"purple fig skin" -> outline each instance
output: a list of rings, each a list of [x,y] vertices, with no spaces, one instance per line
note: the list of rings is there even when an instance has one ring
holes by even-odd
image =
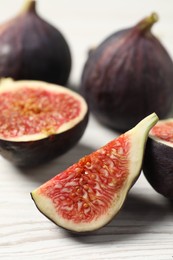
[[[173,147],[171,147],[165,144],[159,142],[149,137],[147,142],[144,159],[143,166],[143,171],[146,178],[153,188],[159,193],[169,199],[173,200],[173,151]]]
[[[109,127],[122,132],[129,130],[139,121],[147,115],[154,111],[156,112],[160,119],[165,118],[171,110],[173,95],[173,63],[168,53],[156,37],[151,33],[150,29],[157,18],[156,13],[141,21],[134,27],[117,32],[106,39],[94,50],[90,54],[84,66],[81,81],[80,89],[82,94],[86,99],[90,109],[98,120]]]
[[[27,79],[40,80],[61,85],[65,85],[68,80],[71,68],[71,55],[69,46],[61,32],[38,16],[35,9],[35,1],[28,1],[28,6],[14,18],[5,23],[0,26],[0,78],[10,77],[16,80]]]
[[[63,154],[69,150],[76,145],[79,140],[82,136],[85,130],[88,123],[89,112],[87,112],[83,119],[78,124],[71,128],[61,133],[52,135],[46,138],[38,140],[22,142],[18,142],[5,140],[0,139],[0,154],[9,161],[17,166],[24,168],[30,168],[42,165],[49,162],[59,156]]]

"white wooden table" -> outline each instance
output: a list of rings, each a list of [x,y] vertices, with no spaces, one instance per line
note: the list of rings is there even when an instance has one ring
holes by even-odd
[[[17,168],[0,156],[0,260],[14,260],[19,259],[28,260],[59,260],[63,259],[70,260],[107,260],[111,259],[122,260],[126,259],[147,260],[173,260],[173,204],[154,191],[148,183],[142,173],[130,192],[123,208],[116,218],[105,227],[95,232],[83,235],[73,234],[58,227],[41,214],[36,208],[30,196],[31,191],[70,165],[84,155],[96,149],[115,137],[116,133],[107,129],[91,118],[85,133],[79,143],[69,152],[57,159],[42,167],[26,171]],[[82,67],[89,47],[96,44],[111,32],[122,27],[133,24],[141,18],[156,10],[160,15],[161,21],[153,28],[173,57],[173,0],[150,1],[138,0],[125,1],[111,0],[101,1],[95,0],[81,1],[77,0],[71,1],[54,1],[38,0],[40,14],[62,29],[70,42],[73,55],[73,66],[71,77],[73,83],[79,83]],[[0,3],[0,20],[2,21],[18,10],[22,0],[11,1],[7,0]],[[130,9],[127,2],[133,7]]]
[[[30,196],[30,192],[35,188],[61,171],[84,155],[91,152],[95,148],[100,146],[115,136],[114,133],[101,126],[91,117],[88,127],[82,139],[76,147],[64,155],[45,166],[36,169],[23,171],[18,169],[0,157],[0,259],[6,260],[10,259],[47,259],[59,259],[74,260],[79,259],[83,260],[118,259],[138,259],[169,260],[173,259],[173,204],[155,192],[146,181],[145,177],[141,174],[138,180],[131,190],[124,206],[116,218],[113,219],[111,223],[99,230],[88,234],[74,234],[62,229],[51,222],[37,210]]]

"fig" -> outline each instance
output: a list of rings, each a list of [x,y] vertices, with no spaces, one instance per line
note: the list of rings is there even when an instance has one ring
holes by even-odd
[[[26,0],[22,9],[18,15],[6,22],[0,26],[0,77],[2,78],[9,77],[18,80],[40,80],[61,85],[65,85],[68,80],[71,68],[71,54],[68,43],[60,31],[41,18],[36,11],[36,1]]]
[[[146,178],[153,188],[160,194],[164,196],[169,199],[173,200],[173,118],[168,118],[170,119],[161,120],[151,129],[147,143],[146,148],[144,160],[143,171]]]
[[[74,146],[79,140],[83,134],[87,125],[88,119],[88,107],[83,97],[68,88],[53,84],[40,81],[24,80],[15,81],[10,79],[5,79],[1,81],[0,88],[0,154],[13,163],[21,167],[31,167],[40,165],[49,161],[64,153]]]
[[[64,228],[72,231],[81,232],[93,231],[104,226],[118,213],[122,206],[129,190],[139,176],[141,169],[145,145],[148,135],[148,133],[151,128],[158,120],[158,118],[154,112],[141,121],[132,129],[106,144],[106,145],[95,151],[83,157],[79,161],[34,190],[31,195],[38,209],[47,217],[58,225]]]
[[[98,120],[103,124],[111,128],[121,132],[127,131],[143,118],[154,111],[155,111],[160,119],[167,118],[171,108],[173,97],[173,62],[164,46],[161,43],[151,32],[151,28],[158,19],[158,15],[154,13],[139,22],[134,26],[114,33],[108,37],[97,47],[91,51],[83,68],[80,87],[81,94],[86,98],[90,109]]]

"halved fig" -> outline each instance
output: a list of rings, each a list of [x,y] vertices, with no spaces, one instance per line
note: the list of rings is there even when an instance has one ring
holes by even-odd
[[[158,118],[155,113],[153,113],[144,119],[135,127],[124,134],[121,135],[96,151],[90,154],[85,156],[76,163],[33,191],[31,195],[38,209],[47,217],[58,225],[64,228],[72,231],[81,232],[91,231],[100,228],[109,222],[119,211],[123,204],[129,190],[140,174],[144,151],[145,144],[147,139],[148,133],[152,126],[157,122]]]
[[[160,120],[152,129],[149,134],[149,137],[147,142],[145,155],[144,160],[143,171],[146,178],[151,185],[157,192],[166,197],[173,200],[173,119]]]
[[[64,87],[39,81],[14,81],[10,79],[1,80],[0,89],[0,154],[11,161],[20,166],[35,166],[49,161],[64,153],[75,145],[79,140],[83,134],[88,122],[88,108],[84,99],[78,94]]]

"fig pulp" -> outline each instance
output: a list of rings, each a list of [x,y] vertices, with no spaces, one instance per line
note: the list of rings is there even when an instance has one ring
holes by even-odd
[[[173,200],[173,119],[160,120],[152,129],[149,134],[149,137],[147,142],[143,168],[144,174],[151,185],[157,192],[166,197]]]
[[[87,100],[90,109],[99,121],[107,126],[119,131],[126,131],[131,128],[147,115],[155,111],[160,119],[165,118],[171,110],[173,95],[173,63],[164,47],[152,33],[151,28],[158,19],[156,13],[140,21],[137,25],[133,27],[116,32],[104,40],[98,47],[91,51],[83,69],[81,84],[81,92]]]
[[[31,195],[38,209],[47,217],[58,225],[69,230],[78,232],[91,231],[100,228],[110,221],[118,212],[122,206],[128,192],[138,177],[140,173],[142,163],[145,144],[147,139],[148,133],[152,126],[156,123],[158,119],[155,112],[144,119],[135,127],[124,134],[121,135],[96,151],[90,154],[85,156],[76,163],[33,191]]]
[[[10,77],[16,80],[26,79],[35,80],[39,80],[58,84],[65,85],[69,77],[71,66],[71,55],[69,47],[66,40],[59,30],[42,19],[36,12],[36,1],[26,0],[25,6],[17,16],[0,26],[0,78]]]
[[[66,88],[56,85],[39,81],[14,81],[5,79],[1,82],[0,89],[0,154],[11,161],[20,166],[31,167],[45,163],[70,149],[70,148],[74,146],[84,133],[88,120],[88,109],[85,100],[78,94]]]

